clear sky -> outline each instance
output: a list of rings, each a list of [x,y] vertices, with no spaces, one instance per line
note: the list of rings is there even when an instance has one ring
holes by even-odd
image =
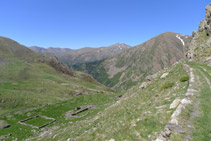
[[[56,47],[63,47],[75,49],[85,47],[96,47],[105,46],[117,43],[125,43],[134,46],[143,42],[161,33],[169,31],[187,35],[191,35],[193,30],[197,30],[200,22],[205,16],[205,6],[209,4],[209,0],[0,0],[0,36],[8,37],[17,41],[22,44],[27,46]]]

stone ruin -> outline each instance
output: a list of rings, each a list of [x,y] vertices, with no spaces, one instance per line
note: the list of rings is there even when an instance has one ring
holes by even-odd
[[[7,134],[9,135],[4,135],[0,136],[0,140],[6,140],[7,139],[11,136],[13,135],[11,134]]]
[[[83,115],[79,116],[77,116],[77,115],[86,111],[90,109],[93,109],[97,107],[93,105],[90,105],[86,106],[76,107],[75,110],[73,110],[66,112],[65,117],[67,119],[71,118],[69,117],[79,118],[84,116],[88,114],[89,112]]]
[[[0,129],[3,129],[11,127],[10,126],[6,121],[2,120],[0,120]]]
[[[26,119],[22,120],[18,122],[20,124],[34,128],[40,129],[49,125],[55,122],[56,120],[56,119],[44,116],[40,115],[35,115],[37,116],[30,117]],[[27,121],[38,118],[38,117],[45,118],[43,119],[52,120],[48,123],[40,126],[35,126],[30,124],[24,123]]]

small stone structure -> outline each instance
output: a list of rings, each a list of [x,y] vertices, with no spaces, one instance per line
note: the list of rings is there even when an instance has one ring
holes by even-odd
[[[84,116],[88,114],[88,113],[84,115],[80,116],[77,116],[77,115],[90,109],[92,109],[96,107],[97,106],[91,105],[86,106],[76,107],[75,110],[73,110],[66,112],[66,116],[65,114],[66,119],[70,118],[71,117],[79,118]]]
[[[7,139],[11,136],[13,135],[11,134],[7,134],[9,135],[4,135],[0,136],[0,140],[6,140]]]
[[[0,120],[0,129],[3,129],[11,127],[10,126],[6,121],[2,120]]]
[[[191,98],[197,91],[193,89],[193,86],[195,82],[194,70],[190,67],[188,65],[184,64],[183,67],[185,70],[189,75],[190,76],[188,89],[186,93],[184,100],[183,98],[179,103],[179,99],[177,103],[175,101],[177,101],[177,99],[174,101],[177,105],[178,106],[174,106],[170,105],[175,108],[176,108],[167,124],[164,129],[161,133],[157,138],[156,141],[168,141],[170,138],[172,133],[184,133],[184,129],[181,126],[179,122],[179,117],[182,112],[182,111],[187,105],[192,103]]]
[[[40,115],[35,115],[37,116],[30,117],[26,119],[20,121],[17,123],[27,126],[31,126],[29,127],[40,129],[49,125],[55,122],[56,120],[56,119],[44,116]],[[30,124],[24,123],[27,121],[38,118],[39,117],[49,120],[53,120],[48,123],[43,125],[42,125],[38,127],[39,126],[35,126]]]

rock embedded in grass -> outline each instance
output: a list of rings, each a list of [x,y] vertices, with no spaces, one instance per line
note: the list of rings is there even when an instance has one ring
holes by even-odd
[[[175,108],[180,104],[181,99],[176,98],[172,103],[170,106],[170,109],[174,109]]]
[[[145,82],[144,82],[140,85],[139,89],[143,89],[147,87],[147,83]]]
[[[161,75],[160,79],[162,79],[166,78],[169,74],[170,73],[165,73]]]

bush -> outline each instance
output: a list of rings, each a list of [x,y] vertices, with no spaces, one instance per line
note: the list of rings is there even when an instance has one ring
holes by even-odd
[[[185,82],[189,80],[189,76],[184,76],[180,78],[180,82]]]
[[[175,84],[174,82],[166,82],[161,86],[161,90],[173,87]]]

